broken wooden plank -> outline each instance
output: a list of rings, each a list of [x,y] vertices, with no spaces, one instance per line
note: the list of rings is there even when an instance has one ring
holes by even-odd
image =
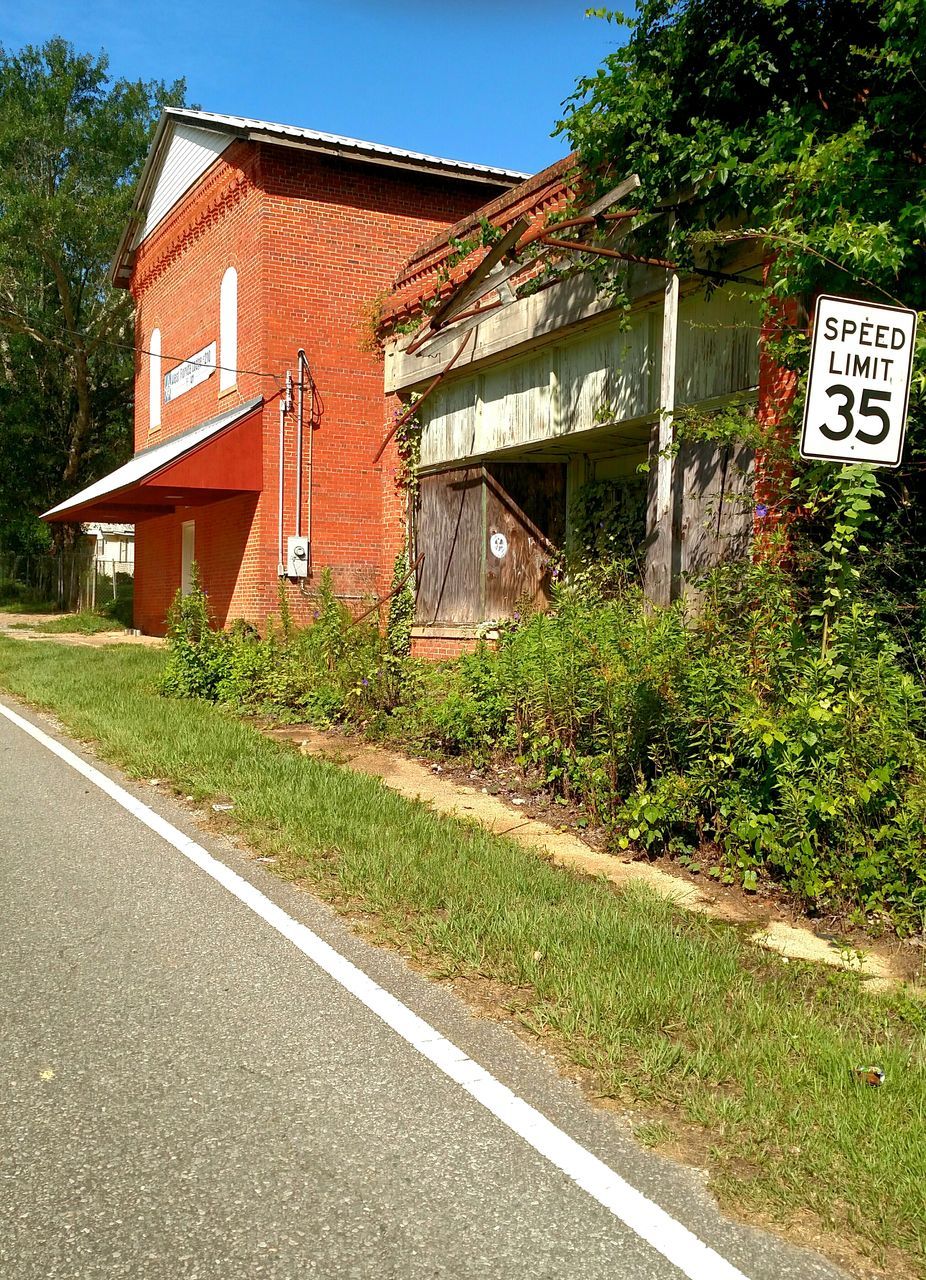
[[[544,250],[530,259],[512,263],[504,267],[500,266],[488,276],[470,297],[469,301],[474,303],[494,291],[501,293],[509,280],[525,271],[549,254]],[[447,327],[450,322],[446,321],[444,326],[435,333],[430,325],[426,331],[420,331],[406,348],[407,354],[427,354],[447,344],[445,340],[446,335],[465,332],[464,327],[455,327],[452,331]],[[514,294],[509,290],[512,296],[504,301],[516,301]]]
[[[610,191],[582,210],[583,215],[595,217],[611,208],[616,203],[641,186],[641,180],[637,174],[631,174]]]
[[[430,314],[431,329],[436,328],[449,319],[457,312],[463,309],[475,299],[477,290],[492,270],[505,256],[509,254],[529,226],[528,221],[521,217],[502,238],[491,247],[483,259],[456,291]]]
[[[581,241],[562,240],[551,235],[544,235],[541,242],[548,246],[574,252],[579,252],[602,256],[626,262],[657,267],[672,271],[677,270],[677,264],[661,259],[632,254],[595,244]]]
[[[510,228],[502,240],[496,243],[482,261],[456,291],[432,312],[425,328],[412,338],[406,349],[409,354],[427,354],[447,344],[441,341],[430,342],[430,336],[447,324],[455,315],[497,289],[505,303],[516,300],[512,289],[503,291],[502,286],[546,254],[545,250],[527,262],[515,262],[503,267],[501,260],[517,246],[517,241],[529,231],[530,223],[522,218]],[[641,185],[638,175],[632,174],[581,212],[582,218],[594,218],[606,211]],[[544,228],[535,229],[534,236],[538,239],[544,232]]]

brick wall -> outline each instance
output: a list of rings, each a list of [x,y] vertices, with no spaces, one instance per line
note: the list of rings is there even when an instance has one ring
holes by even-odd
[[[290,152],[264,145],[260,155],[261,179],[266,195],[266,259],[264,303],[268,342],[265,358],[272,368],[296,367],[296,348],[304,347],[324,408],[314,437],[311,506],[314,583],[323,567],[331,568],[336,591],[350,604],[388,589],[394,557],[402,542],[402,523],[389,506],[395,462],[394,448],[377,462],[375,456],[383,438],[385,417],[382,360],[372,348],[371,310],[388,289],[402,263],[416,244],[482,202],[485,188],[313,155],[294,162]],[[295,525],[295,431],[287,439],[285,512],[288,533]],[[311,608],[296,585],[289,588],[294,615],[306,619]],[[277,489],[276,449],[267,453],[265,492]],[[263,527],[264,562],[276,561],[276,530]],[[268,577],[262,609],[275,608],[277,584]],[[310,478],[306,457],[304,473],[305,502]]]
[[[207,588],[213,617],[220,624],[235,616],[252,616],[249,593],[253,588],[256,508],[259,500],[253,493],[138,522],[136,526],[134,621],[144,633],[159,634],[163,633],[165,615],[180,583],[181,567],[181,525],[191,519],[195,526],[195,556]]]
[[[411,650],[414,657],[436,662],[456,659],[466,654],[475,652],[480,642],[474,637],[453,637],[413,636]],[[488,642],[491,648],[492,643]]]
[[[224,270],[233,265],[238,271],[238,366],[235,388],[220,394],[218,372],[161,409],[160,428],[149,423],[149,356],[137,359],[135,449],[157,443],[261,394],[264,492],[140,521],[136,527],[136,626],[157,634],[180,580],[181,524],[195,519],[197,561],[218,623],[245,616],[259,624],[277,608],[279,391],[287,369],[297,375],[296,349],[305,348],[324,409],[313,437],[311,491],[314,586],[323,567],[331,567],[337,591],[349,601],[387,590],[394,555],[403,542],[404,513],[393,483],[395,448],[374,463],[385,421],[382,364],[369,348],[367,315],[415,247],[495,195],[493,188],[266,145],[234,142],[140,247],[133,269],[137,347],[148,350],[153,329],[161,330],[161,374],[219,338],[219,291]],[[286,421],[284,534],[295,533],[296,435],[294,413]],[[296,584],[287,587],[296,618],[307,619],[312,605]],[[303,465],[303,533],[309,497],[309,439],[306,431]]]

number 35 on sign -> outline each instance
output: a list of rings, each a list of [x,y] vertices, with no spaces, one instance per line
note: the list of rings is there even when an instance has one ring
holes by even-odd
[[[812,351],[800,452],[804,458],[847,463],[867,463],[895,467],[901,462],[907,413],[917,315],[915,311],[825,295],[818,297],[814,318]]]

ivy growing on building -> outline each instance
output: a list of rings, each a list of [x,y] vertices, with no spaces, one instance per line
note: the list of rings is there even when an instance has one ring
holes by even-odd
[[[646,530],[647,484],[645,478],[634,474],[626,477],[589,481],[578,488],[570,504],[570,527],[574,558],[584,563],[594,563],[602,561],[617,561],[620,566],[632,571],[637,567]]]
[[[642,250],[686,264],[714,261],[732,244],[754,246],[769,309],[781,322],[767,350],[784,366],[799,374],[797,397],[781,424],[796,482],[780,496],[807,519],[795,522],[795,567],[806,569],[818,590],[826,590],[834,529],[843,523],[846,480],[834,464],[802,465],[795,444],[808,357],[807,306],[819,291],[923,310],[926,304],[926,36],[922,0],[642,0],[633,19],[602,9],[597,16],[628,28],[628,39],[596,71],[580,80],[560,125],[603,191],[632,171],[642,180],[633,202],[646,212],[672,211],[674,216],[643,219],[633,236]],[[889,620],[913,662],[926,659],[926,609],[919,581],[926,536],[926,328],[920,324],[904,461],[899,470],[871,472],[866,483],[866,520],[880,523],[878,550],[863,551],[860,539],[841,540],[840,550],[859,572],[855,588]],[[739,434],[755,443],[756,424],[744,413]],[[733,419],[728,411],[716,424],[728,440]]]
[[[422,424],[418,415],[409,411],[420,397],[418,393],[412,393],[407,403],[395,410],[395,418],[399,425],[394,429],[399,461],[395,479],[397,487],[405,493],[411,510],[414,510],[419,490],[419,474]]]

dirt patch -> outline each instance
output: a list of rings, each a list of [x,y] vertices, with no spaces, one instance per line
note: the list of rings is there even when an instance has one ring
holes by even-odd
[[[10,627],[22,625],[36,625],[57,620],[70,615],[62,613],[14,613],[0,612],[0,631],[9,629]]]
[[[767,899],[750,897],[677,870],[666,859],[659,865],[606,853],[564,825],[555,825],[546,817],[535,816],[535,806],[529,794],[492,794],[488,786],[480,787],[461,781],[440,765],[412,759],[345,734],[303,726],[266,726],[265,733],[279,741],[292,743],[301,753],[378,778],[392,790],[427,804],[436,812],[477,822],[495,835],[505,836],[573,873],[605,879],[619,888],[642,883],[662,897],[692,911],[739,926],[748,941],[781,955],[785,960],[803,960],[858,972],[872,991],[888,990],[905,981],[919,981],[926,953],[903,943],[875,944],[818,932]]]
[[[41,641],[88,647],[103,647],[114,644],[132,644],[147,647],[164,647],[166,642],[162,638],[131,633],[122,627],[114,626],[114,630],[90,634],[75,632],[59,632],[47,633],[34,629],[44,624],[71,616],[67,614],[25,614],[0,614],[0,633],[8,637],[28,641]]]

